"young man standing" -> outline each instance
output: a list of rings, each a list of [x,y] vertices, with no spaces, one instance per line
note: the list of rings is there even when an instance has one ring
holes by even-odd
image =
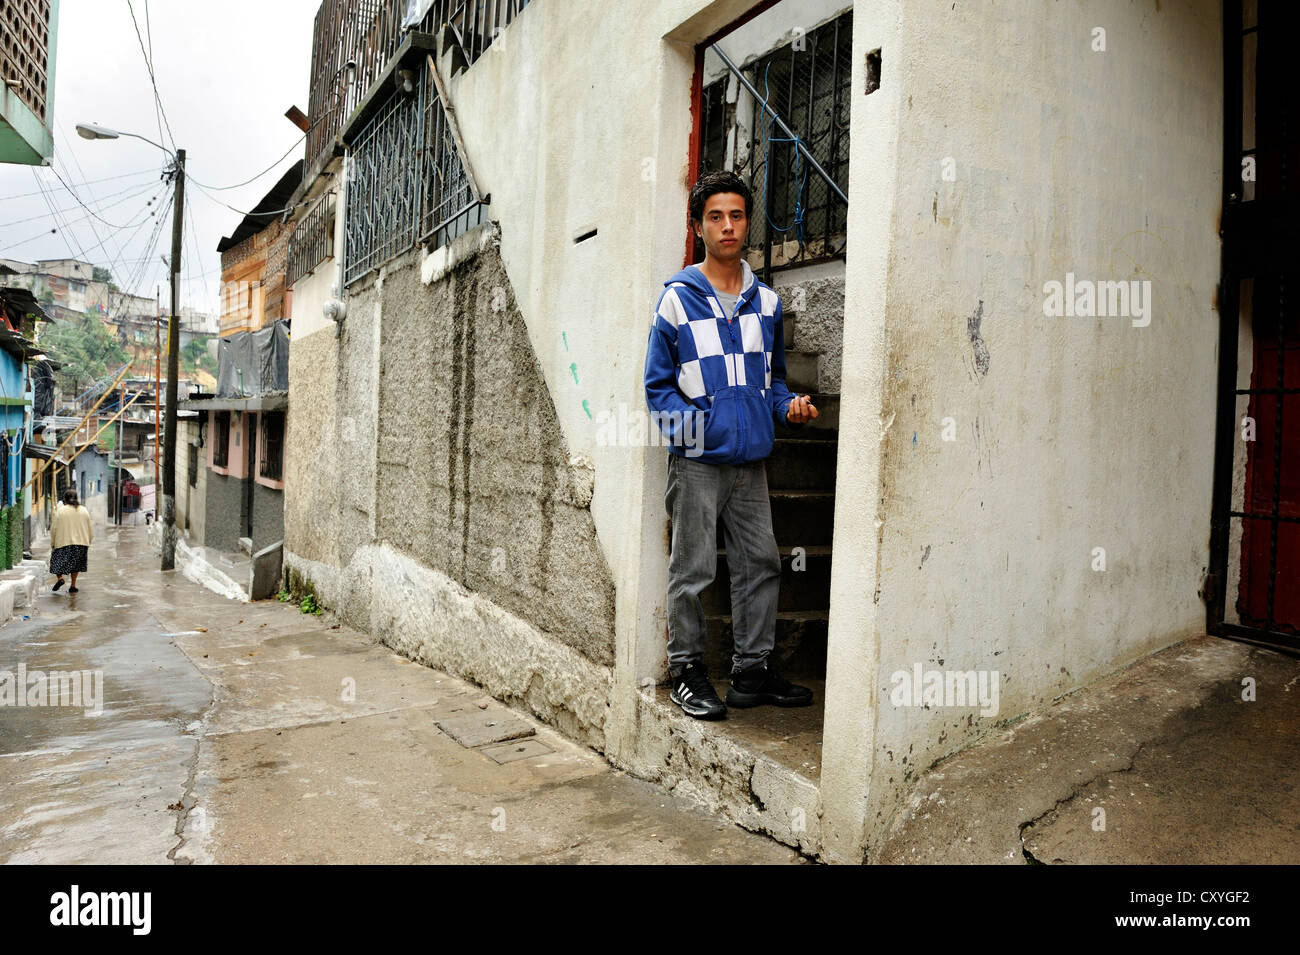
[[[783,309],[777,293],[757,280],[742,254],[754,202],[748,185],[733,172],[711,172],[701,176],[690,193],[691,226],[707,248],[704,262],[684,268],[664,283],[651,328],[645,367],[646,403],[669,444],[666,508],[673,522],[667,603],[669,638],[667,648],[672,685],[670,698],[692,717],[708,719],[724,718],[726,709],[709,680],[705,664],[705,620],[700,595],[713,581],[716,573],[716,522],[722,517],[731,582],[734,649],[727,706],[746,707],[765,703],[797,707],[812,703],[812,691],[781,678],[766,663],[774,644],[781,561],[773,531],[764,460],[772,452],[776,422],[795,431],[819,413],[807,396],[791,395],[785,383]]]

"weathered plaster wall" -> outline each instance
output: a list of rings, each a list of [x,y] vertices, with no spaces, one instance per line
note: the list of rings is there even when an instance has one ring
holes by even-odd
[[[887,370],[883,391],[879,520],[877,722],[868,829],[877,832],[897,808],[898,791],[922,769],[1009,719],[1147,653],[1204,630],[1204,609],[1198,595],[1208,558],[1216,358],[1222,93],[1220,5],[1209,0],[1150,3],[1055,4],[1051,17],[1029,16],[1013,4],[906,4],[898,47],[886,51],[882,73],[903,95],[887,300]],[[893,706],[891,674],[918,664],[927,669],[998,671],[999,712],[982,718],[974,707]],[[1131,317],[1046,317],[1044,283],[1077,279],[1150,281],[1150,325],[1136,328]],[[1105,29],[1105,52],[1093,50],[1096,27]],[[944,418],[952,418],[956,440],[943,441]],[[1105,548],[1105,571],[1094,570],[1095,548]],[[956,176],[942,176],[949,156]]]
[[[283,491],[253,482],[253,510],[252,531],[253,553],[282,539],[284,531],[283,512]]]
[[[306,419],[291,418],[289,449],[290,474],[311,474],[306,488],[290,492],[287,548],[297,557],[343,570],[353,563],[358,548],[381,544],[520,619],[547,639],[572,648],[593,663],[607,667],[613,663],[613,585],[588,512],[593,476],[588,463],[569,458],[493,240],[485,242],[448,274],[426,286],[415,254],[390,263],[378,280],[363,280],[348,291],[348,315],[339,341],[327,332],[295,340],[291,353],[292,402],[304,401]],[[484,232],[465,237],[477,245]]]
[[[613,660],[613,584],[590,517],[593,471],[588,461],[570,457],[495,244],[492,240],[441,280],[426,286],[417,268],[393,269],[384,279],[379,390],[377,537],[446,575],[599,664],[609,666]]]
[[[205,515],[205,546],[233,553],[239,551],[239,539],[242,533],[245,498],[245,482],[241,479],[209,471],[204,499]]]
[[[200,431],[197,418],[180,418],[178,422],[177,441],[178,451],[175,466],[175,521],[178,529],[192,545],[202,546],[205,542],[206,510],[205,506],[207,481],[210,472],[206,465],[206,448],[200,447],[198,451],[198,463],[195,486],[189,485],[189,448],[198,443]]]
[[[680,268],[685,245],[693,45],[750,10],[751,0],[676,0],[619,17],[619,30],[591,30],[591,12],[577,3],[532,3],[469,71],[448,81],[474,170],[500,224],[499,283],[509,319],[483,313],[487,283],[438,278],[422,296],[403,273],[414,255],[351,288],[342,336],[338,341],[295,286],[286,520],[286,571],[350,620],[417,658],[470,677],[601,749],[620,767],[700,794],[730,817],[816,850],[816,786],[738,747],[729,747],[725,767],[711,773],[703,768],[717,743],[680,722],[666,702],[646,703],[639,689],[665,675],[665,597],[668,548],[662,447],[598,441],[600,415],[644,412],[643,366],[651,312],[664,279]],[[493,329],[503,329],[508,355],[531,356],[534,378],[511,385],[476,373],[471,391],[465,356],[490,366],[510,363],[489,353]],[[455,290],[458,309],[478,295],[473,334],[446,319],[453,305],[434,294],[440,282]],[[405,401],[419,414],[440,416],[442,431],[425,432],[391,410]],[[499,580],[489,560],[494,546],[504,547],[508,570],[524,569],[517,580]],[[586,619],[613,630],[602,651],[612,668],[592,664],[595,628]],[[500,440],[492,475],[480,466],[480,436]],[[543,560],[584,580],[545,581],[537,570]],[[447,257],[437,253],[419,264],[427,279],[440,272]],[[455,494],[481,485],[467,512]],[[809,828],[792,835],[793,817],[810,815]],[[791,6],[790,22],[807,26],[806,10]],[[403,508],[416,518],[402,523],[388,508]],[[575,620],[563,633],[542,629]],[[464,428],[471,407],[476,434]]]

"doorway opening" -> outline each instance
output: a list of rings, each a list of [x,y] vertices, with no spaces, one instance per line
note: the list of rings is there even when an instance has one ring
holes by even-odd
[[[1224,7],[1225,119],[1219,392],[1207,629],[1221,635],[1300,651],[1300,238],[1293,225],[1300,202],[1300,108],[1290,88],[1291,41],[1297,37],[1286,4],[1268,0],[1226,0]]]

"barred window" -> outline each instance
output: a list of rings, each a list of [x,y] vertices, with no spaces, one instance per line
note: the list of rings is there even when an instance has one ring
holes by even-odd
[[[188,484],[192,487],[197,487],[198,479],[198,446],[195,444],[190,444],[188,450]]]
[[[261,417],[262,454],[260,476],[278,481],[282,475],[282,465],[285,425],[285,417],[283,412],[265,412]]]
[[[215,413],[214,428],[214,451],[213,464],[218,467],[226,467],[228,462],[228,453],[230,434],[230,411],[219,411]]]
[[[762,103],[741,89],[733,105],[726,102],[727,85],[735,81],[729,71],[702,90],[700,172],[730,167],[752,187],[755,205],[745,252],[759,254],[771,243],[773,268],[843,257],[847,227],[847,208],[776,125]],[[740,68],[758,93],[804,143],[832,180],[845,189],[848,175],[852,31],[851,10]],[[697,258],[703,259],[703,244],[697,239]]]
[[[419,68],[414,89],[409,94],[396,89],[354,139],[347,158],[348,197],[345,214],[344,281],[348,285],[421,241],[437,248],[486,220],[487,197],[475,196],[434,82],[426,65]]]

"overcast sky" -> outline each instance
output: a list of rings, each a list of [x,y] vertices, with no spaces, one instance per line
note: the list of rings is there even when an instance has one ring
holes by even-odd
[[[151,297],[161,286],[165,310],[167,269],[158,256],[170,252],[170,219],[163,223],[155,250],[147,244],[156,221],[148,211],[161,207],[170,191],[158,177],[168,158],[155,147],[133,138],[87,142],[74,132],[77,122],[92,122],[185,148],[190,179],[215,188],[240,183],[275,165],[249,186],[206,194],[188,187],[181,304],[218,312],[220,259],[215,246],[236,228],[243,215],[216,202],[249,211],[303,153],[302,132],[283,116],[292,104],[307,112],[313,19],[321,0],[131,0],[146,50],[152,40],[154,73],[171,133],[159,127],[150,80],[127,0],[61,0],[58,20],[54,114],[54,168],[108,224],[91,217],[50,169],[0,163],[0,257],[28,261],[71,256],[111,268],[120,287]],[[52,218],[41,185],[60,214]]]

